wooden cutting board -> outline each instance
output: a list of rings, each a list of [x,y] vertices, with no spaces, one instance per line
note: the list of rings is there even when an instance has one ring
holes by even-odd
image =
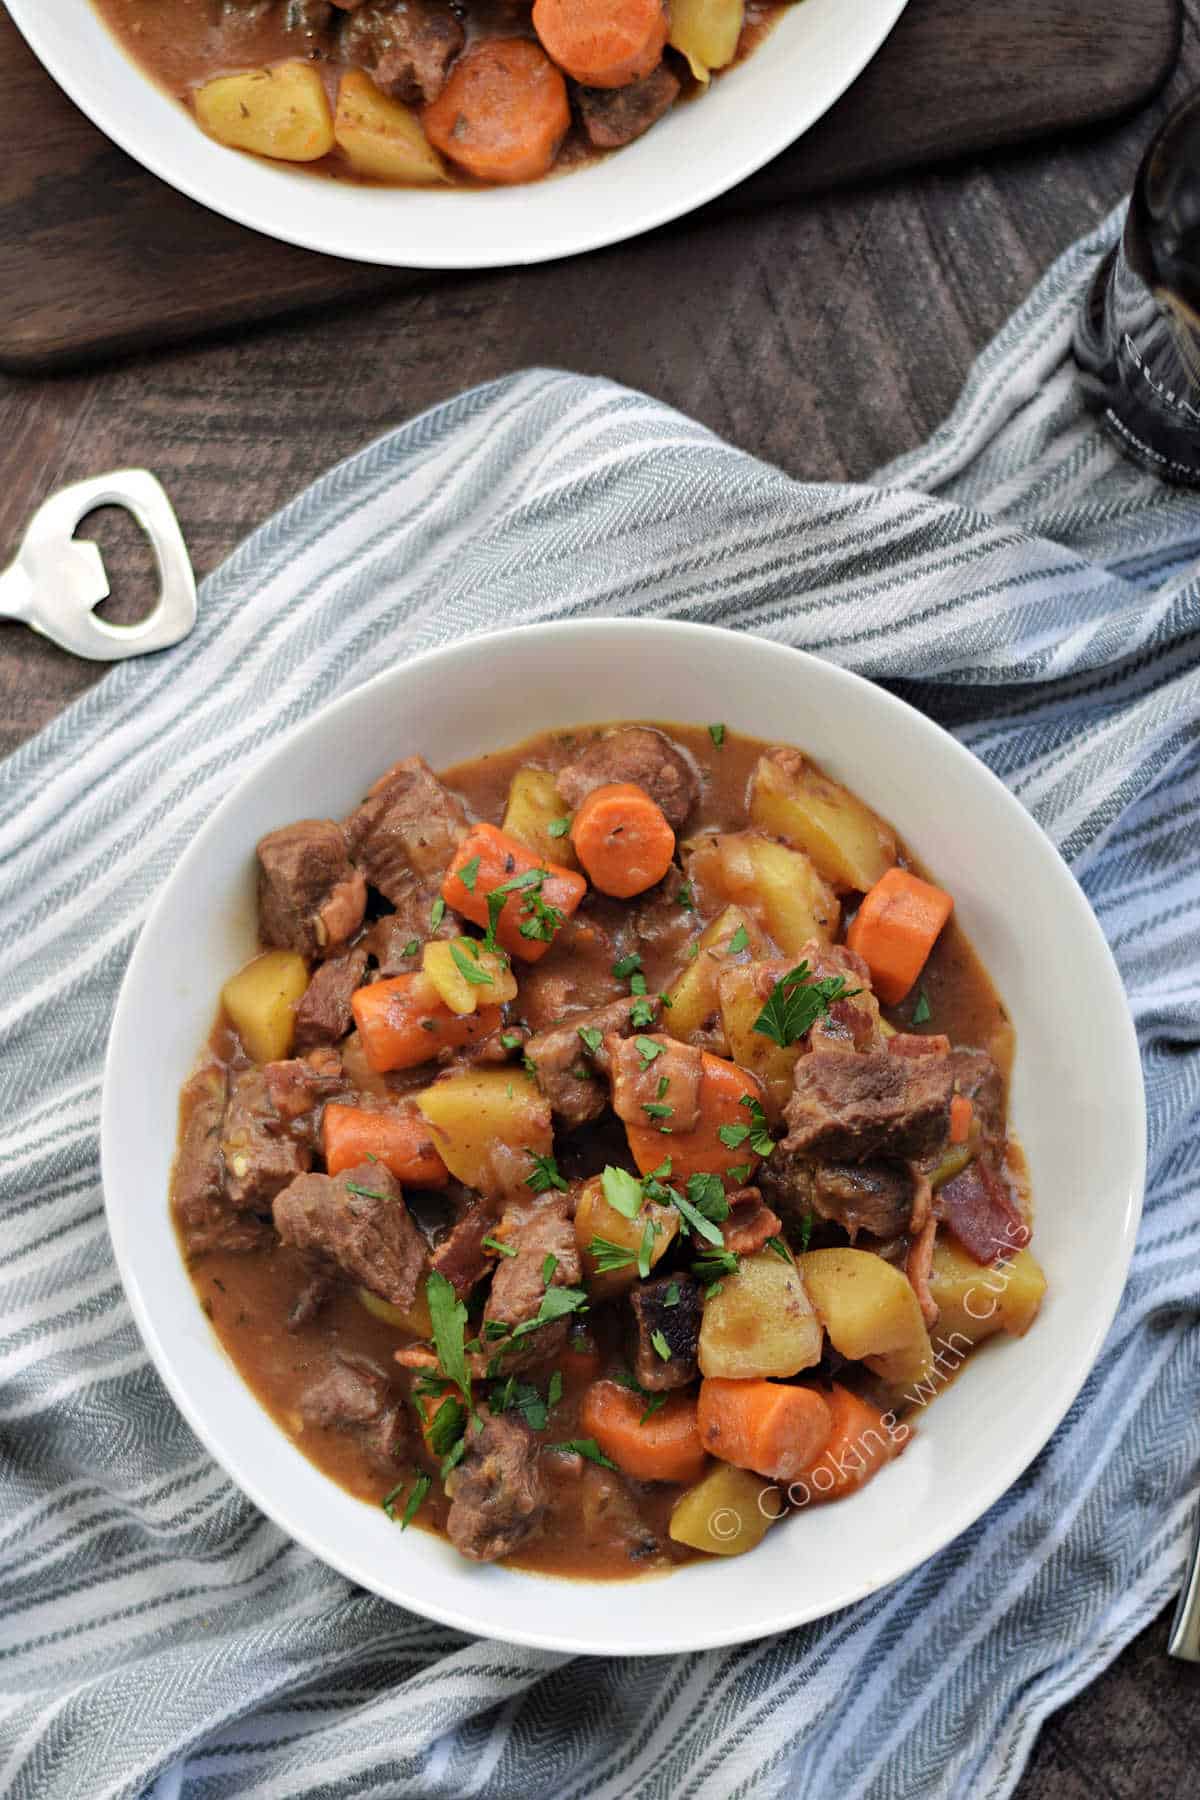
[[[437,284],[437,273],[372,268],[292,248],[239,227],[182,197],[118,151],[74,108],[34,59],[5,12],[0,11],[0,365],[18,373],[45,370],[378,291]],[[755,177],[671,230],[854,182],[1108,121],[1146,101],[1167,77],[1179,53],[1182,0],[1136,0],[1137,29],[1130,25],[1130,0],[913,0],[875,61],[818,125]]]

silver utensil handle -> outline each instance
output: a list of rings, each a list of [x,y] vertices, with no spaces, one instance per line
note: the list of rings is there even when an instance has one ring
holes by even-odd
[[[1168,1643],[1168,1653],[1174,1657],[1193,1662],[1200,1662],[1200,1512],[1198,1512],[1193,1536],[1191,1552]]]

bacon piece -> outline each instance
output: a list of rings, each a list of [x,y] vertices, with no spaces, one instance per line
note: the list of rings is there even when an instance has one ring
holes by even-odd
[[[763,1248],[769,1239],[780,1234],[782,1229],[780,1218],[762,1202],[760,1191],[755,1187],[746,1187],[729,1195],[731,1210],[723,1229],[724,1244],[726,1249],[738,1255],[750,1255]]]
[[[888,1054],[906,1057],[916,1057],[928,1055],[949,1056],[951,1047],[949,1036],[942,1034],[927,1034],[895,1033],[887,1042]]]
[[[493,1266],[494,1260],[483,1247],[482,1240],[496,1224],[492,1212],[485,1206],[477,1205],[470,1208],[456,1223],[430,1256],[431,1268],[441,1273],[452,1285],[458,1298],[464,1299],[479,1281]]]
[[[1031,1234],[1004,1182],[986,1158],[978,1157],[939,1189],[934,1200],[934,1216],[945,1224],[965,1250],[981,1265],[991,1264],[1004,1252],[1014,1252],[1029,1243]]]
[[[932,1267],[932,1257],[938,1221],[930,1214],[911,1246],[905,1263],[905,1272],[918,1300],[926,1326],[931,1330],[938,1320],[939,1310],[928,1285]]]

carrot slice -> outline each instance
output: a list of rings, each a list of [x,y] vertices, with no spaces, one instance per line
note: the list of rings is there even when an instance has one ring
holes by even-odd
[[[547,52],[573,79],[588,87],[618,88],[649,75],[661,60],[669,29],[666,12],[660,0],[535,0],[532,16],[534,27]]]
[[[479,180],[494,183],[517,183],[537,179],[549,171],[571,122],[566,87],[560,71],[537,44],[524,39],[488,39],[459,58],[439,97],[424,109],[423,124],[427,138],[441,153]]]
[[[473,1014],[457,1015],[444,1005],[435,988],[420,971],[358,988],[353,995],[351,1004],[366,1060],[375,1073],[418,1065],[436,1056],[442,1048],[457,1048],[490,1034],[501,1025],[500,1007],[483,1008]]]
[[[707,1460],[699,1436],[696,1399],[682,1394],[671,1395],[663,1406],[646,1418],[647,1399],[609,1380],[596,1381],[586,1390],[580,1410],[581,1428],[622,1471],[638,1480],[691,1483],[702,1475]]]
[[[790,1481],[824,1451],[832,1431],[832,1412],[823,1397],[812,1388],[784,1385],[764,1379],[705,1378],[701,1383],[698,1406],[698,1426],[703,1447],[721,1460],[779,1481]]]
[[[898,1442],[883,1424],[883,1415],[866,1401],[835,1382],[825,1400],[832,1421],[828,1440],[813,1460],[790,1477],[789,1497],[795,1505],[842,1499],[859,1488],[902,1449],[904,1440]],[[911,1428],[904,1427],[907,1438]]]
[[[509,884],[510,888],[497,922],[496,939],[506,951],[528,962],[536,962],[547,952],[552,937],[562,923],[573,914],[587,890],[587,881],[576,872],[541,860],[516,839],[489,823],[478,823],[461,840],[441,886],[442,898],[459,914],[483,927],[489,923],[488,893]],[[511,883],[538,870],[544,879],[522,888],[512,888]],[[549,932],[550,936],[529,935],[533,932]]]
[[[586,796],[574,816],[570,834],[577,856],[593,885],[604,894],[623,899],[634,897],[662,880],[672,863],[676,835],[658,805],[643,788],[629,782],[601,785]]]
[[[448,1182],[448,1171],[430,1138],[428,1124],[419,1112],[394,1109],[379,1112],[337,1103],[326,1104],[322,1120],[322,1143],[327,1172],[332,1175],[374,1158],[404,1183],[425,1188],[442,1187]]]
[[[951,1097],[949,1112],[949,1142],[956,1145],[965,1144],[969,1138],[974,1109],[971,1099],[964,1095],[956,1094]]]
[[[897,866],[888,870],[865,896],[846,936],[847,947],[865,958],[876,995],[887,1004],[896,1004],[907,995],[921,972],[940,933],[953,911],[953,898],[946,892]]]
[[[694,1173],[716,1173],[725,1176],[731,1168],[750,1167],[751,1173],[761,1158],[748,1141],[754,1124],[747,1100],[763,1103],[763,1088],[756,1078],[737,1065],[704,1051],[699,1099],[701,1119],[694,1130],[685,1134],[671,1131],[669,1116],[656,1124],[625,1124],[630,1151],[640,1172],[645,1176],[670,1156],[673,1184],[685,1183]],[[730,1186],[744,1185],[749,1176],[733,1180]],[[723,1128],[734,1141],[728,1144],[720,1135]]]

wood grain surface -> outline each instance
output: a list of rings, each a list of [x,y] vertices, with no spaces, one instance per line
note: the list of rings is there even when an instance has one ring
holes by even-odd
[[[313,254],[262,238],[207,211],[160,183],[112,146],[48,80],[6,16],[0,11],[0,293],[0,366],[33,369],[174,340],[207,330],[370,293],[437,287],[443,277],[420,271],[384,271]],[[705,219],[744,213],[847,183],[1110,119],[1149,97],[1173,64],[1178,40],[1179,0],[1136,0],[1137,30],[1129,30],[1130,0],[912,0],[881,53],[829,114],[797,144],[706,211]]]
[[[469,385],[536,362],[604,374],[654,393],[797,478],[854,479],[921,440],[950,408],[971,360],[1053,257],[1127,192],[1142,148],[1167,106],[1200,82],[1200,0],[1186,0],[1182,62],[1163,97],[1126,123],[1069,139],[711,222],[565,264],[447,280],[436,288],[323,307],[303,319],[228,332],[212,341],[49,378],[0,377],[0,559],[11,549],[33,508],[53,486],[122,464],[148,463],[172,493],[200,575],[211,571],[253,527],[331,463],[423,408]],[[1165,1613],[1084,1693],[1066,1702],[1044,1727],[1018,1789],[1019,1800],[1194,1800],[1200,1763],[1200,1671],[1165,1659]],[[0,751],[13,749],[102,675],[17,627],[0,625]],[[118,590],[112,617],[137,617],[143,554],[130,532],[100,530]],[[1119,54],[1142,8],[1130,0]]]

